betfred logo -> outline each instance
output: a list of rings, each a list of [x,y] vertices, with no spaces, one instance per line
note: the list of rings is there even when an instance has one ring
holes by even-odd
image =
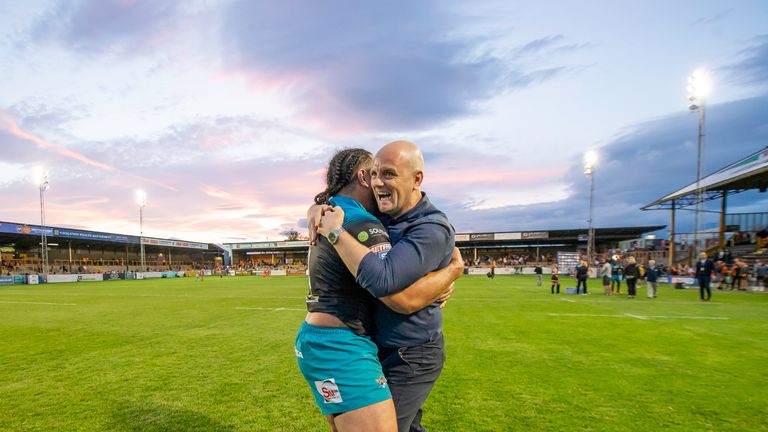
[[[339,403],[343,402],[340,392],[334,378],[330,378],[322,381],[315,381],[315,385],[318,391],[323,398],[325,403]]]
[[[369,248],[370,251],[375,254],[381,254],[381,253],[389,251],[391,248],[391,244],[387,242],[385,243],[381,243],[374,245],[370,247]]]

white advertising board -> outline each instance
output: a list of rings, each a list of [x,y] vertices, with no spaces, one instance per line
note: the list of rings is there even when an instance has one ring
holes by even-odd
[[[64,274],[60,275],[48,275],[48,283],[67,283],[83,281],[103,281],[103,274]]]

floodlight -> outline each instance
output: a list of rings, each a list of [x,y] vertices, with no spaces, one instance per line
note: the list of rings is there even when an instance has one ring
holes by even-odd
[[[145,191],[141,190],[137,190],[136,193],[136,199],[137,204],[141,207],[145,207],[146,205],[147,196]]]
[[[706,99],[709,94],[711,89],[711,82],[708,73],[702,69],[697,69],[688,79],[689,84],[686,89],[688,92],[688,97],[690,101]]]
[[[45,168],[41,167],[35,167],[33,174],[33,178],[34,184],[38,186],[42,190],[47,190],[49,187],[48,176],[48,172]]]
[[[596,152],[594,150],[590,150],[585,154],[584,159],[585,168],[590,169],[594,167],[598,160],[598,156]]]

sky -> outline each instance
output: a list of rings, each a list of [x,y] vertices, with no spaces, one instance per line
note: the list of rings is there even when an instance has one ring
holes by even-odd
[[[687,110],[687,79],[698,67],[706,70],[713,86],[708,97],[703,169],[706,174],[768,146],[768,1],[486,1],[482,2],[309,0],[305,1],[199,0],[186,1],[98,0],[4,2],[0,22],[0,221],[40,224],[40,199],[33,172],[46,169],[51,188],[44,193],[47,225],[137,235],[140,230],[136,190],[146,191],[143,232],[148,236],[217,243],[282,239],[284,230],[304,229],[306,210],[315,194],[324,189],[324,170],[335,150],[360,146],[375,153],[383,144],[403,138],[417,143],[426,157],[423,189],[461,233],[586,228],[590,187],[583,168],[583,154],[592,149],[599,155],[594,174],[594,227],[669,225],[669,211],[640,211],[640,207],[695,181],[697,116]],[[729,199],[730,212],[768,211],[768,195],[746,191]],[[678,231],[691,230],[693,215],[689,212],[678,216]],[[705,215],[703,228],[716,226],[716,216]]]

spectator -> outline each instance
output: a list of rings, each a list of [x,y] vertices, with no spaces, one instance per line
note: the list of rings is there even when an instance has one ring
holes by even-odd
[[[612,266],[608,259],[604,259],[601,267],[599,276],[601,277],[604,289],[604,295],[611,295],[611,289],[612,279],[611,275],[612,271]]]
[[[576,270],[577,288],[577,295],[579,292],[579,288],[583,286],[583,291],[580,293],[585,295],[588,294],[587,287],[588,272],[589,270],[588,265],[586,260],[581,260],[579,266],[576,267],[575,272]]]
[[[639,271],[637,267],[636,260],[633,255],[628,258],[628,265],[624,269],[624,277],[626,281],[627,285],[628,293],[628,298],[633,299],[636,295],[636,286],[637,280],[639,276]]]
[[[559,271],[557,265],[553,265],[551,269],[551,294],[555,294],[555,289],[557,294],[561,293],[560,292]]]
[[[707,254],[705,252],[701,252],[698,257],[699,258],[696,264],[696,268],[695,273],[699,287],[701,301],[709,301],[711,298],[711,291],[710,286],[711,280],[711,276],[714,270],[714,263],[707,258]]]
[[[623,274],[623,269],[620,264],[618,260],[613,260],[611,264],[611,289],[612,293],[621,294],[620,289],[622,276]]]
[[[647,298],[657,298],[657,284],[659,275],[659,271],[656,265],[656,260],[649,260],[647,268],[645,274],[645,279],[647,283]]]

